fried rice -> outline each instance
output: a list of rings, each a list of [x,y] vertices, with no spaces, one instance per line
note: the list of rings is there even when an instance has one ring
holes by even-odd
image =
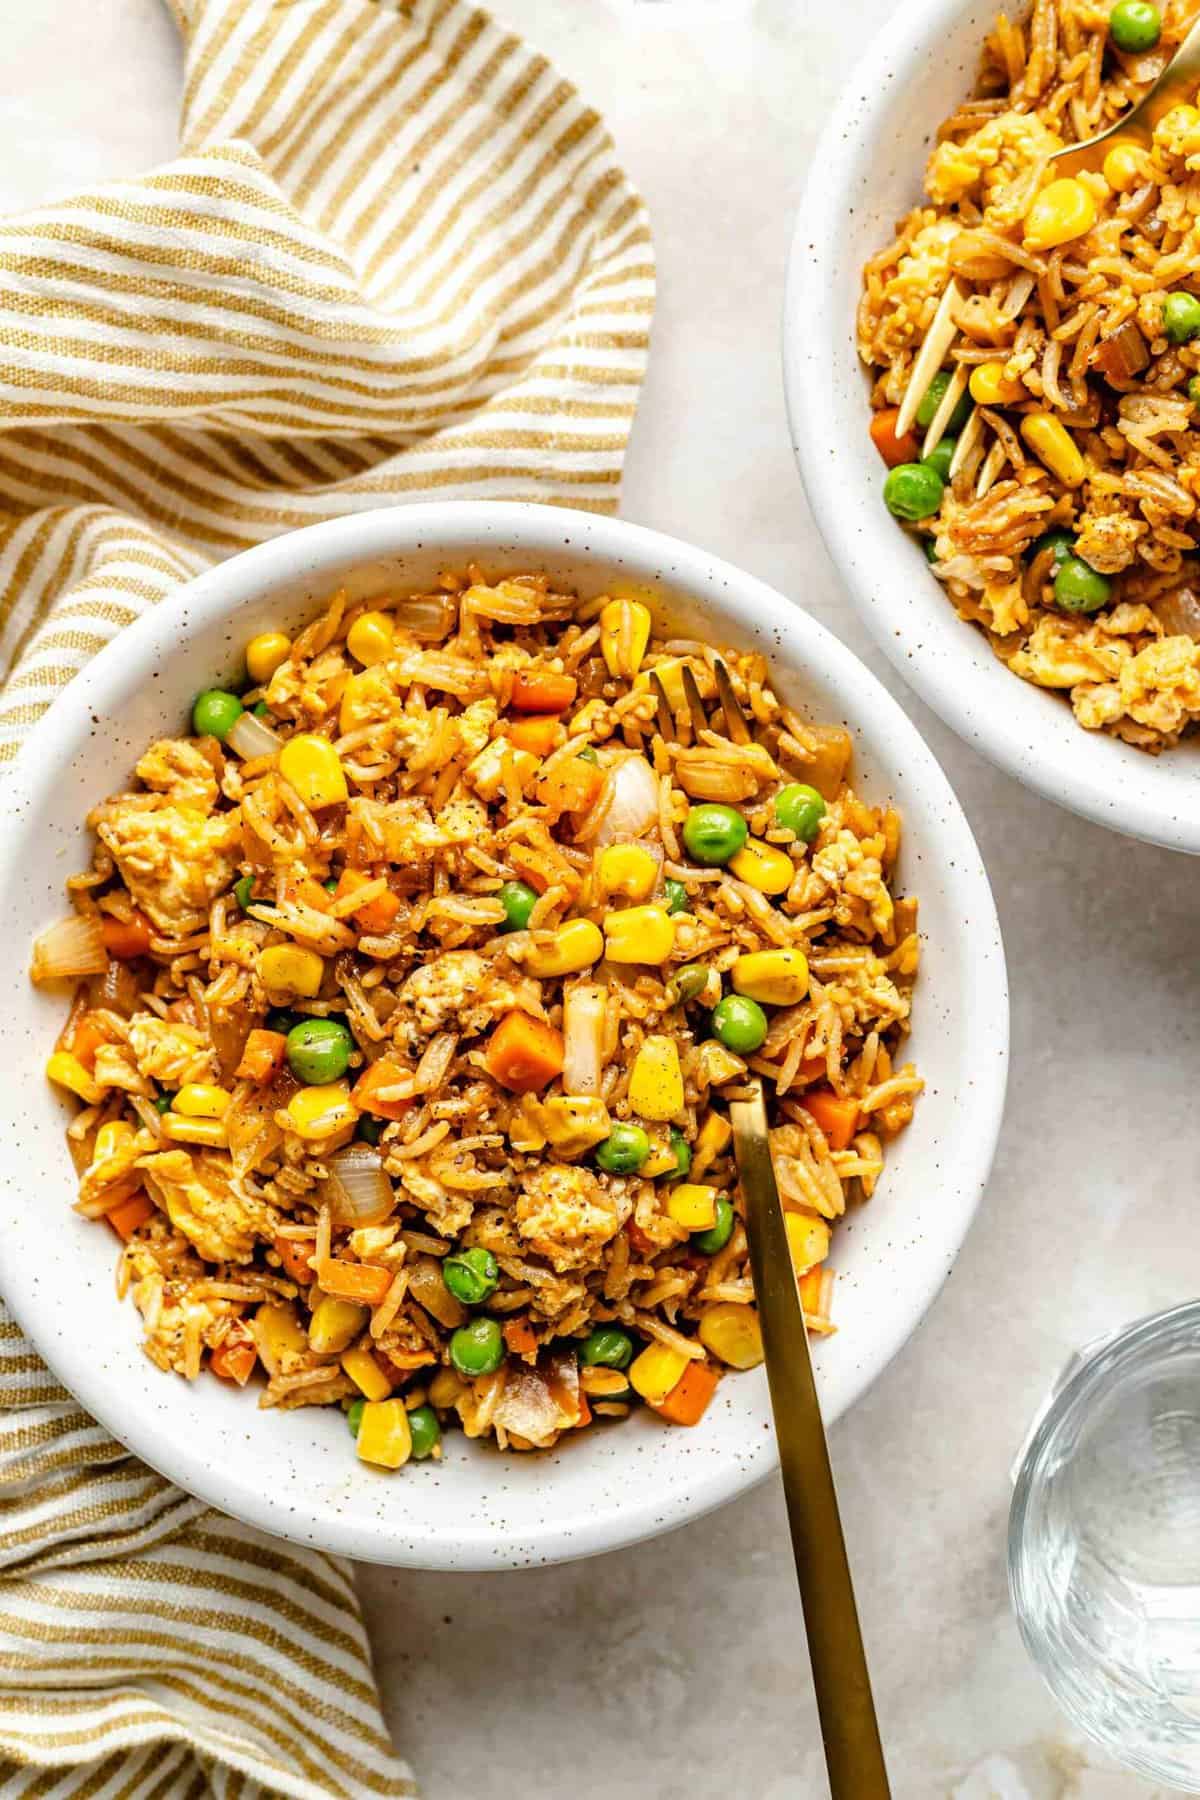
[[[893,470],[885,496],[923,539],[933,570],[959,614],[982,629],[1014,674],[1066,696],[1079,723],[1155,753],[1177,743],[1200,720],[1200,588],[1195,567],[1200,438],[1200,109],[1178,104],[1155,124],[1150,144],[1110,143],[1101,172],[1063,174],[1049,157],[1115,123],[1156,78],[1196,14],[1195,0],[1143,9],[1153,47],[1121,50],[1108,5],[1089,0],[1037,0],[1023,21],[1001,14],[985,44],[978,88],[941,127],[924,176],[928,200],[900,222],[895,240],[867,263],[858,317],[858,350],[872,372],[873,438]],[[941,375],[916,427],[895,437],[896,415],[930,326]],[[947,374],[971,380],[941,451],[941,487],[924,474],[907,498],[900,490],[947,429],[948,409],[929,419]]]
[[[137,785],[94,808],[94,862],[68,884],[74,910],[34,946],[33,979],[77,986],[47,1073],[82,1102],[68,1129],[82,1213],[119,1233],[118,1288],[141,1312],[147,1353],[163,1371],[261,1383],[262,1406],[345,1408],[363,1459],[387,1467],[440,1451],[445,1427],[526,1450],[645,1403],[676,1425],[699,1420],[723,1371],[762,1360],[726,1107],[758,1075],[769,1085],[774,1156],[809,1328],[832,1331],[830,1236],[847,1207],[868,1199],[923,1084],[903,1055],[919,953],[915,900],[893,895],[900,820],[854,794],[849,733],[807,720],[777,698],[762,656],[652,636],[650,610],[631,594],[579,599],[535,573],[494,581],[473,567],[425,592],[350,604],[342,593],[294,639],[263,632],[246,647],[252,687],[200,695],[191,733],[151,743],[136,765]],[[720,655],[754,738],[733,742],[716,694]],[[683,671],[693,673],[708,720],[701,731],[686,705]]]

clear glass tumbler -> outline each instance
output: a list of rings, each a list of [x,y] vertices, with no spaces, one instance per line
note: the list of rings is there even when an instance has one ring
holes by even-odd
[[[1026,1647],[1059,1703],[1081,1728],[1128,1768],[1187,1792],[1200,1793],[1200,1301],[1147,1318],[1079,1352],[1064,1371],[1019,1456],[1010,1518],[1009,1575],[1013,1606]]]

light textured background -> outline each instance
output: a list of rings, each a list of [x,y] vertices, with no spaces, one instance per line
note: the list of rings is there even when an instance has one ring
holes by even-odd
[[[1198,1282],[1193,1191],[1177,1152],[1193,1113],[1200,990],[1200,870],[1072,819],[1000,777],[907,700],[967,808],[993,880],[1011,965],[1014,1055],[1007,1122],[986,1205],[947,1290],[915,1340],[833,1437],[844,1510],[898,1800],[1152,1800],[1143,1782],[1088,1769],[1024,1657],[1008,1612],[1003,1562],[1008,1465],[1038,1398],[1072,1346],[1113,1323],[1194,1293]],[[787,0],[508,0],[498,10],[560,64],[604,113],[653,214],[661,283],[653,356],[624,489],[627,516],[707,544],[803,602],[860,652],[893,691],[900,686],[852,618],[799,489],[788,442],[779,371],[778,326],[788,234],[814,132],[841,79],[841,60],[887,11],[887,0],[828,7]],[[638,1550],[542,1573],[459,1578],[365,1569],[363,1582],[391,1723],[430,1800],[597,1799],[619,1792],[668,1800],[818,1800],[825,1792],[780,1493],[774,1483],[705,1522]],[[168,158],[173,150],[178,61],[172,25],[157,0],[0,0],[6,71],[0,103],[0,208],[6,210]]]

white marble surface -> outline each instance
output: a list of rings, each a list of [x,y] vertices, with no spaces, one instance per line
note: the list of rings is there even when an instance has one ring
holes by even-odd
[[[986,1205],[947,1290],[909,1348],[835,1434],[833,1447],[897,1796],[985,1800],[1151,1800],[1153,1790],[1130,1777],[1083,1770],[1067,1730],[1024,1658],[1008,1608],[1003,1567],[1008,1464],[1036,1402],[1069,1348],[1102,1328],[1193,1292],[1194,1197],[1177,1156],[1196,1080],[1200,962],[1199,875],[1185,862],[1079,823],[1001,778],[909,701],[973,820],[995,887],[1011,965],[1014,1053],[1007,1122]],[[615,1792],[673,1800],[817,1800],[825,1791],[780,1493],[776,1484],[660,1543],[563,1569],[479,1578],[362,1571],[390,1721],[430,1799],[598,1800]],[[851,617],[805,505],[790,456],[779,375],[778,324],[787,235],[816,123],[839,83],[841,55],[885,14],[887,0],[823,8],[787,0],[507,0],[502,10],[601,107],[652,211],[662,282],[653,355],[624,490],[627,515],[706,543],[803,601],[861,653],[895,692],[900,688]],[[172,26],[157,0],[0,0],[7,77],[0,100],[0,205],[6,210],[165,158],[173,150],[178,64]]]

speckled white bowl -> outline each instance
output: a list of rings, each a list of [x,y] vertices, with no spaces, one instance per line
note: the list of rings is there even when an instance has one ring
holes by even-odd
[[[149,1463],[214,1505],[281,1535],[374,1562],[453,1569],[502,1568],[566,1559],[633,1542],[703,1513],[753,1484],[776,1465],[763,1371],[727,1380],[699,1429],[665,1428],[649,1415],[587,1434],[547,1455],[505,1457],[451,1433],[445,1460],[388,1476],[358,1463],[338,1411],[258,1411],[254,1395],[206,1379],[189,1386],[156,1370],[140,1351],[136,1311],[113,1298],[113,1239],[69,1210],[76,1186],[61,1134],[69,1112],[41,1072],[63,1012],[60,998],[35,992],[25,979],[26,945],[63,907],[62,882],[88,859],[87,808],[126,781],[138,753],[155,735],[183,727],[194,691],[238,669],[245,640],[271,623],[293,629],[342,584],[358,595],[397,590],[476,557],[492,572],[541,567],[591,593],[618,575],[651,583],[663,594],[662,615],[712,639],[763,647],[785,695],[856,732],[858,783],[871,798],[893,798],[905,815],[902,885],[920,894],[927,947],[912,1047],[929,1084],[914,1124],[897,1145],[875,1199],[837,1233],[839,1334],[818,1346],[823,1403],[831,1420],[853,1401],[901,1346],[945,1280],[983,1189],[999,1127],[1005,1082],[1008,1014],[1003,954],[991,894],[970,830],[944,777],[901,710],[860,663],[816,622],[757,581],[695,548],[619,521],[535,506],[443,503],[369,512],[279,538],[211,570],[119,636],[65,692],[28,741],[7,799],[0,843],[0,902],[8,946],[0,1024],[0,1289],[52,1367],[88,1410]]]
[[[995,16],[994,0],[911,0],[875,38],[834,108],[813,157],[791,248],[783,326],[785,387],[794,447],[812,510],[850,595],[881,648],[916,691],[959,735],[1022,783],[1100,825],[1171,848],[1200,853],[1200,740],[1194,739],[1155,759],[1106,735],[1083,732],[1063,697],[1018,679],[996,658],[981,632],[958,618],[915,543],[897,526],[882,504],[883,467],[869,437],[868,381],[854,349],[861,267],[890,237],[894,223],[920,199],[923,173],[937,126],[972,89],[984,36]]]

